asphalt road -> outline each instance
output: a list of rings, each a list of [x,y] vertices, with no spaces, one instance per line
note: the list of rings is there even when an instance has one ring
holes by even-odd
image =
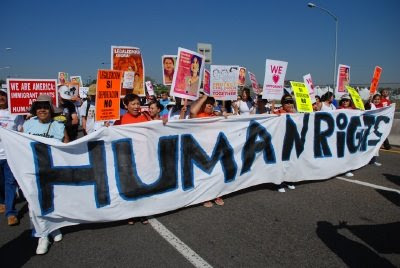
[[[0,219],[0,267],[194,267],[190,260],[195,255],[205,262],[197,262],[198,266],[227,267],[337,267],[349,266],[390,267],[400,267],[400,150],[395,148],[392,152],[382,151],[378,161],[383,162],[383,167],[366,166],[354,172],[355,176],[347,181],[336,178],[322,181],[298,183],[295,190],[288,190],[284,193],[278,193],[272,183],[248,189],[227,196],[223,207],[204,208],[203,206],[194,206],[154,217],[150,225],[127,225],[125,221],[85,225],[63,228],[64,238],[61,242],[53,244],[46,255],[36,257],[35,252],[37,240],[30,237],[29,219],[26,202],[21,202],[17,205],[21,211],[21,224],[14,227],[7,227],[4,215]],[[189,253],[188,260],[162,236],[154,228],[159,222],[196,253]],[[386,187],[380,190],[370,186],[376,185]]]

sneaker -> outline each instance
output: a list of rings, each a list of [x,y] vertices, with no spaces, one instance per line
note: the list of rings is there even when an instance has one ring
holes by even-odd
[[[376,162],[374,162],[374,165],[379,167],[382,166],[382,163]]]
[[[280,188],[278,188],[278,192],[283,193],[285,193],[285,189],[282,187]]]
[[[288,184],[287,186],[289,189],[294,190],[295,188],[295,186],[291,184]]]
[[[4,204],[0,204],[0,213],[5,213],[5,205]]]
[[[348,172],[344,174],[346,175],[344,176],[348,177],[352,177],[355,175],[351,172]]]
[[[18,224],[19,222],[18,218],[14,215],[10,215],[12,216],[8,216],[7,221],[8,219],[8,225],[10,226],[14,226]]]
[[[54,231],[51,234],[52,237],[54,242],[58,242],[62,240],[63,236],[60,230],[58,229]]]
[[[42,255],[48,252],[48,248],[50,244],[50,243],[47,237],[40,237],[38,241],[38,245],[36,250],[36,254],[38,255]]]

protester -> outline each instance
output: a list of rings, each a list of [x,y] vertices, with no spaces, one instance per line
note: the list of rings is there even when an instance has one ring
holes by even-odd
[[[334,94],[332,92],[328,91],[321,97],[321,103],[322,101],[321,109],[319,110],[324,111],[329,111],[336,110],[336,108],[332,103],[334,99]]]
[[[240,101],[239,99],[233,106],[235,111],[234,114],[244,115],[246,116],[247,115],[254,114],[256,110],[255,108],[255,104],[250,95],[250,89],[248,88],[244,88],[242,92],[242,96]]]
[[[294,101],[293,97],[289,94],[284,94],[281,99],[281,108],[277,110],[275,110],[275,104],[273,100],[272,105],[272,113],[278,115],[290,113],[296,113],[296,111],[294,105]],[[294,191],[295,187],[293,183],[289,182],[286,183],[282,182],[278,187],[278,191],[282,193],[286,192],[285,191],[285,185],[290,189]]]
[[[186,98],[184,101],[179,97],[175,97],[175,102],[170,102],[167,106],[171,106],[168,113],[168,121],[172,121],[182,119],[188,119],[190,116],[190,104],[188,100]],[[182,106],[182,100],[183,104]]]
[[[268,104],[268,100],[262,98],[262,95],[258,95],[257,97],[256,110],[255,114],[267,114],[271,113],[271,109],[268,107],[265,106]]]
[[[150,121],[151,119],[150,115],[146,112],[141,112],[140,98],[139,96],[135,94],[129,93],[124,98],[124,105],[127,110],[127,113],[123,115],[120,119],[115,122],[114,125],[120,125],[136,123],[145,122]]]
[[[36,101],[32,105],[30,113],[35,116],[29,120],[26,121],[23,125],[22,131],[29,134],[43,137],[55,139],[61,141],[65,143],[69,142],[68,134],[63,123],[53,120],[54,116],[54,108],[52,104],[52,100],[50,96],[46,95],[39,95]],[[41,255],[47,253],[50,242],[47,236],[39,237],[38,244],[36,251],[36,254]],[[54,242],[58,242],[62,240],[62,235],[59,229],[57,229],[50,234],[52,237]],[[44,219],[40,218],[41,221],[45,221]],[[36,235],[34,231],[33,229],[33,235]]]
[[[381,108],[382,108],[381,99],[381,98],[380,94],[370,95],[370,102],[366,105],[366,109],[371,110],[375,110]],[[373,164],[379,167],[379,166],[383,165],[381,163],[377,162],[377,158],[379,155],[379,151],[377,151],[375,156],[373,156],[369,163],[369,164]]]
[[[66,118],[65,127],[66,130],[70,141],[76,140],[78,135],[79,121],[76,107],[72,101],[71,100],[73,95],[67,86],[60,86],[58,92],[59,90],[59,107],[63,110],[63,114]]]
[[[168,109],[167,107],[170,102],[170,101],[168,97],[168,93],[164,92],[161,95],[161,100],[159,101],[160,103],[163,107],[163,108],[160,114],[161,117],[164,117],[168,115]]]
[[[2,142],[0,138],[0,213],[5,213],[7,220],[8,225],[11,226],[17,225],[19,221],[16,208],[15,207],[16,192],[18,187],[17,183],[13,175],[8,164],[5,152]],[[20,130],[24,122],[23,116],[19,115],[12,115],[8,108],[7,89],[1,88],[0,91],[0,126],[3,128],[16,131]]]
[[[121,117],[121,119],[115,122],[114,125],[121,125],[137,123],[145,122],[153,120],[152,119],[149,113],[145,112],[141,112],[140,98],[139,96],[135,94],[129,93],[124,98],[124,104],[127,110],[127,113]],[[140,218],[133,218],[128,221],[128,224],[132,225],[138,220],[142,222],[142,224],[148,224],[148,221],[146,217],[142,217]]]
[[[338,109],[354,109],[353,106],[353,104],[349,95],[347,94],[343,94],[339,102],[339,106]]]
[[[382,89],[381,92],[381,103],[383,107],[386,107],[391,105],[391,102],[389,98],[389,90],[386,89]],[[384,142],[382,146],[384,150],[390,150],[391,148],[390,142],[389,141],[387,137]]]
[[[315,98],[312,103],[313,110],[314,112],[319,111],[321,110],[322,106],[321,100],[320,96],[316,95],[315,94]]]
[[[81,107],[82,121],[82,127],[84,131],[84,135],[87,135],[94,132],[98,130],[104,126],[104,122],[96,122],[95,119],[95,114],[96,106],[95,108],[96,90],[96,84],[93,84],[89,86],[88,95],[88,99],[84,102],[83,103]]]
[[[214,112],[214,107],[215,99],[206,95],[202,95],[200,98],[191,105],[190,113],[190,117],[193,118],[201,118],[212,117],[216,116]],[[214,201],[217,205],[222,206],[224,205],[224,201],[221,197],[217,197]],[[207,201],[202,205],[209,208],[213,206],[213,204],[211,201]]]
[[[158,102],[151,102],[149,105],[149,114],[152,120],[161,120],[160,113],[163,108],[163,106]]]

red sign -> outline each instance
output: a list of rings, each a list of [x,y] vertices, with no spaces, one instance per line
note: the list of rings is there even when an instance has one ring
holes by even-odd
[[[11,78],[7,79],[8,91],[8,104],[9,110],[11,114],[19,114],[21,115],[28,114],[32,104],[37,98],[39,95],[43,94],[51,96],[54,105],[58,106],[57,89],[57,79],[23,79]]]

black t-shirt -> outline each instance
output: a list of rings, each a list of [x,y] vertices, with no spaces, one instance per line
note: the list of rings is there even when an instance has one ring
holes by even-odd
[[[78,134],[78,128],[79,124],[73,125],[72,124],[72,115],[77,113],[74,103],[68,100],[63,100],[63,102],[60,106],[61,109],[63,109],[63,114],[66,118],[65,127],[70,140],[71,141],[76,139]]]

